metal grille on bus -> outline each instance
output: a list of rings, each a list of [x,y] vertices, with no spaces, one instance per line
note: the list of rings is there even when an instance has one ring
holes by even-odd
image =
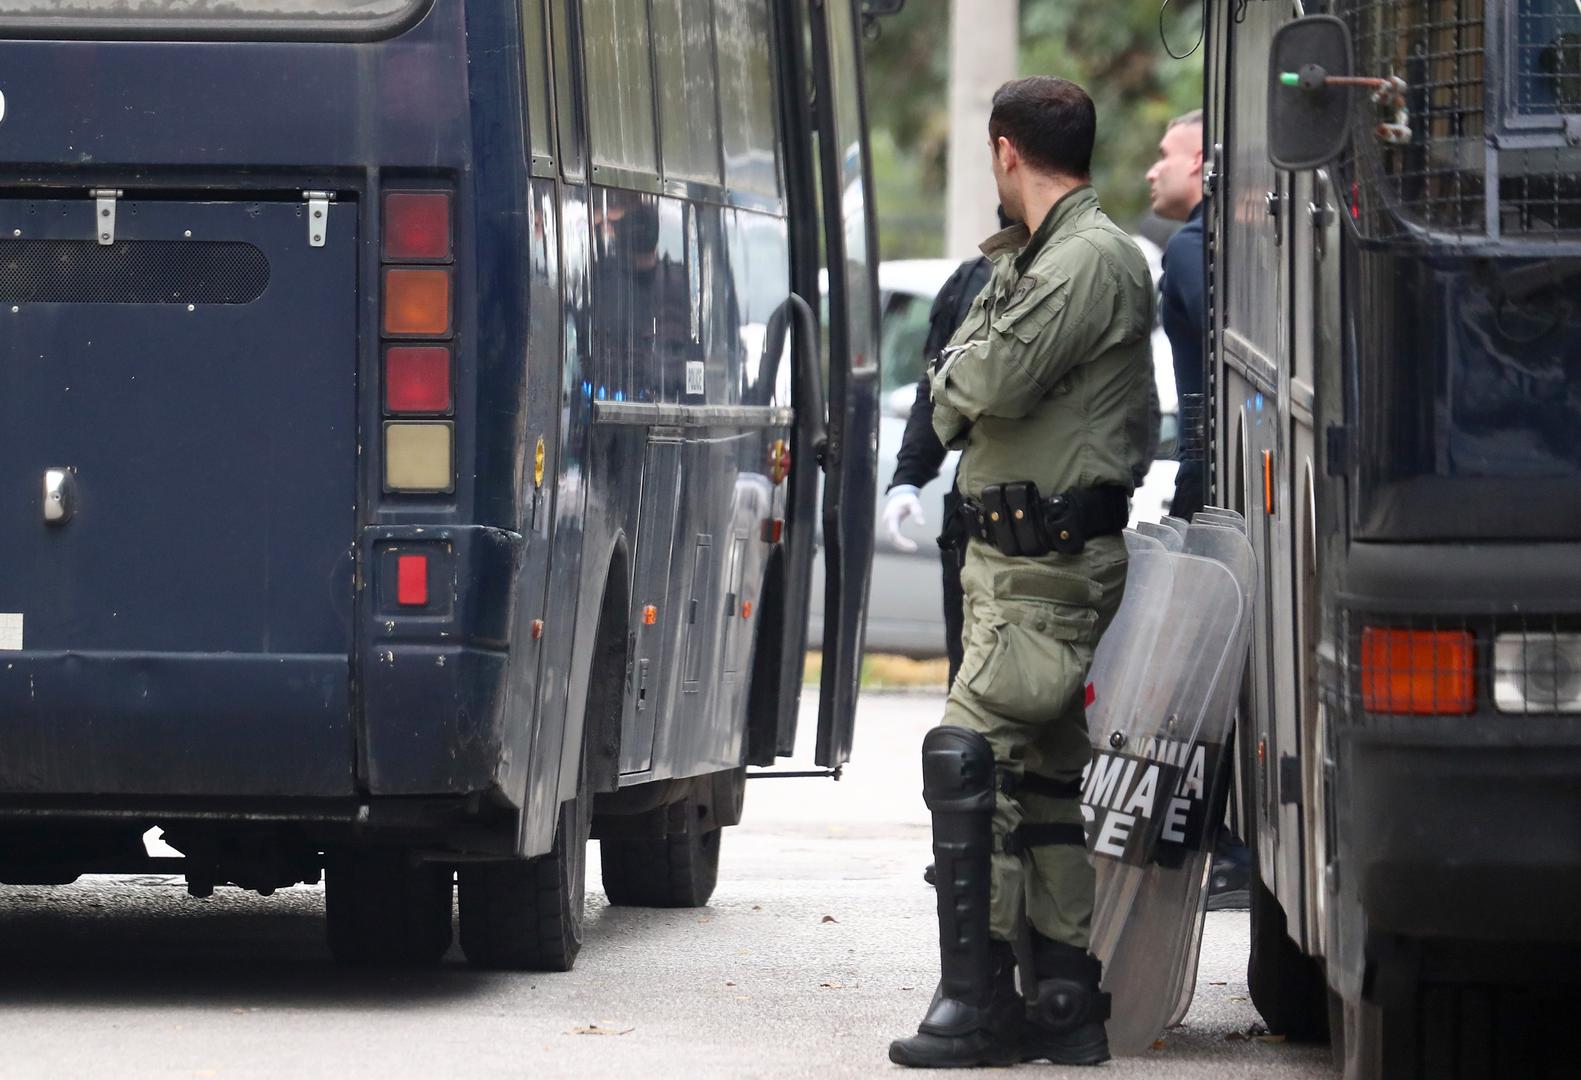
[[[1410,142],[1393,146],[1374,132],[1383,117],[1364,92],[1354,94],[1352,149],[1345,167],[1348,207],[1362,234],[1373,239],[1408,239],[1425,229],[1442,239],[1472,241],[1496,235],[1525,240],[1581,240],[1581,151],[1575,142],[1581,130],[1581,14],[1552,0],[1518,0],[1507,16],[1516,39],[1507,57],[1487,52],[1493,36],[1485,26],[1485,0],[1343,0],[1336,8],[1352,29],[1356,73],[1368,76],[1397,76],[1406,80]],[[1486,132],[1501,133],[1499,148],[1490,154]],[[1491,206],[1486,198],[1490,184],[1496,185],[1497,199]],[[1490,102],[1503,104],[1498,113],[1486,112]]]
[[[1334,718],[1339,722],[1387,730],[1391,717],[1478,715],[1572,716],[1581,713],[1581,617],[1539,615],[1388,618],[1345,610],[1342,618],[1344,630],[1338,659],[1341,693]],[[1376,645],[1370,653],[1363,637],[1370,628],[1463,639],[1468,648],[1397,653],[1391,665],[1412,676],[1428,696],[1369,688],[1364,668],[1381,660]],[[1470,692],[1469,708],[1451,699]]]
[[[239,242],[209,242],[123,241],[101,246],[97,241],[0,239],[0,303],[208,304],[248,304],[262,296],[270,280],[270,264],[263,251],[251,244]]]

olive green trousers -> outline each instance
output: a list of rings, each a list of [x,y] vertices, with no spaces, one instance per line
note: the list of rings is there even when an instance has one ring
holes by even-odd
[[[1038,558],[1006,556],[979,540],[971,540],[961,576],[964,595],[964,660],[948,698],[942,723],[979,731],[991,744],[999,770],[1019,778],[1025,771],[1057,781],[1078,782],[1093,753],[1085,720],[1085,685],[1097,642],[1121,603],[1128,560],[1122,537],[1108,536],[1089,542],[1079,556],[1052,554]],[[1059,798],[1018,788],[1013,780],[1000,786],[994,818],[995,848],[991,878],[991,933],[998,940],[1014,941],[1022,902],[1031,927],[1054,940],[1087,949],[1094,901],[1095,873],[1085,846],[1070,844],[1039,845],[1011,854],[1003,841],[1022,824],[1083,824],[1079,797]]]

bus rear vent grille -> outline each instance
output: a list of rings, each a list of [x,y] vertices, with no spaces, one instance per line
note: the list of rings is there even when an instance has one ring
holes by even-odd
[[[1514,0],[1506,5],[1488,5],[1482,0],[1342,0],[1337,9],[1352,29],[1357,75],[1400,77],[1406,84],[1407,132],[1386,132],[1380,125],[1396,118],[1357,91],[1347,206],[1363,235],[1375,239],[1413,239],[1457,243],[1497,240],[1581,241],[1581,11],[1572,0]]]
[[[270,266],[266,255],[254,245],[238,242],[123,241],[103,246],[95,241],[0,239],[0,303],[197,304],[248,304],[262,296],[270,280]]]

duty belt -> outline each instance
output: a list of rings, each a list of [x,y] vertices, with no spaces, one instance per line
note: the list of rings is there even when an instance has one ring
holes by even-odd
[[[1079,554],[1090,539],[1122,532],[1129,520],[1129,494],[1123,487],[1111,486],[1072,490],[1044,499],[1031,480],[986,486],[978,499],[962,496],[960,512],[968,534],[988,543],[1005,555],[1039,557],[1052,551],[1070,555]]]

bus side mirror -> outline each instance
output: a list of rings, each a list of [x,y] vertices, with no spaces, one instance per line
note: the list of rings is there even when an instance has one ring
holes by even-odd
[[[1344,22],[1335,16],[1319,15],[1295,19],[1279,29],[1273,39],[1270,52],[1267,147],[1270,160],[1276,167],[1288,170],[1314,169],[1330,163],[1345,149],[1349,132],[1351,87],[1331,85],[1330,78],[1349,78],[1352,74],[1352,50],[1349,32]]]

